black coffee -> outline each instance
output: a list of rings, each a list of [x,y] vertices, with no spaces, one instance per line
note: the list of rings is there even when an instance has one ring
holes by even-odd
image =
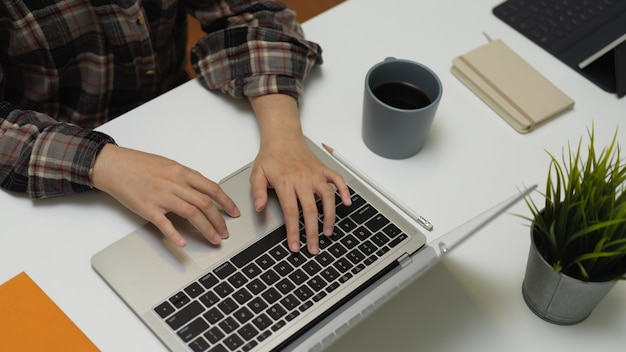
[[[389,81],[378,85],[372,89],[373,94],[380,100],[388,105],[401,109],[419,109],[431,104],[432,101],[428,95],[421,89],[411,83],[396,81]]]

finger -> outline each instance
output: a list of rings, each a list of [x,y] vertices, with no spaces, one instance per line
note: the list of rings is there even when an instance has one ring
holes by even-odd
[[[299,222],[299,214],[298,201],[295,193],[293,190],[289,191],[285,191],[281,189],[276,189],[276,193],[282,210],[287,234],[287,240],[290,251],[297,252],[300,250]]]
[[[176,196],[171,196],[168,200],[166,204],[170,204],[166,209],[176,214],[190,222],[194,228],[196,228],[210,243],[218,245],[222,239],[222,235],[217,230],[201,210],[196,206]],[[220,215],[219,217],[223,222],[224,220]]]
[[[177,196],[193,207],[187,210],[192,217],[199,216],[199,214],[196,214],[196,209],[200,211],[204,217],[204,219],[201,218],[195,219],[206,231],[212,231],[206,226],[205,219],[209,222],[214,230],[218,233],[221,238],[229,238],[229,233],[224,218],[211,197],[190,188],[185,188],[178,191]],[[198,230],[202,231],[199,227]]]
[[[252,196],[254,200],[254,206],[256,211],[259,212],[263,210],[267,206],[268,194],[267,190],[269,186],[270,186],[263,172],[259,171],[253,170],[250,177],[251,188]]]
[[[240,211],[235,203],[223,190],[218,184],[206,178],[197,172],[194,172],[190,177],[189,184],[203,195],[207,195],[211,198],[211,203],[215,202],[217,204],[231,217],[236,217],[240,216]],[[203,198],[198,205],[203,205],[207,200]]]
[[[181,248],[186,246],[186,241],[175,228],[169,219],[161,212],[155,210],[152,217],[148,219],[151,223],[155,225],[167,239],[168,239],[176,246]]]
[[[334,190],[326,184],[323,190],[318,193],[320,197],[322,205],[323,219],[323,234],[327,236],[331,236],[333,234],[336,217],[336,198]]]
[[[307,248],[310,254],[319,254],[319,220],[318,222],[319,214],[315,198],[310,190],[299,193],[299,199],[302,210],[303,218],[304,219]],[[331,224],[334,224],[334,209],[332,212]]]
[[[347,206],[351,205],[352,202],[351,199],[350,191],[344,179],[340,174],[336,172],[331,170],[326,176],[329,183],[332,183],[336,187],[341,199],[343,204]]]

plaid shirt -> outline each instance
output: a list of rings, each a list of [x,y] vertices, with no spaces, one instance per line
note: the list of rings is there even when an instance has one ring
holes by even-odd
[[[211,89],[220,90],[236,97],[283,93],[299,98],[303,81],[314,65],[321,62],[321,50],[317,44],[305,40],[294,13],[283,4],[270,1],[232,0],[125,0],[90,1],[82,0],[5,0],[0,5],[0,186],[8,190],[27,193],[32,199],[81,192],[91,188],[90,175],[97,154],[106,143],[115,143],[111,137],[91,129],[129,110],[185,81],[184,65],[186,42],[186,10],[200,20],[207,35],[192,47],[191,60],[198,77]]]

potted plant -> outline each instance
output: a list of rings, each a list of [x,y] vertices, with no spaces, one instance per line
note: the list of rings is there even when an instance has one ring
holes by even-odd
[[[524,198],[532,216],[521,216],[531,223],[531,245],[522,290],[525,302],[535,314],[548,321],[564,325],[575,324],[584,320],[617,282],[625,277],[626,269],[626,169],[620,158],[620,147],[617,141],[617,130],[609,147],[596,154],[594,143],[594,130],[588,131],[589,146],[585,157],[582,152],[582,138],[575,150],[570,144],[561,161],[549,153],[550,163],[545,192],[538,191],[545,202],[540,206],[533,201],[530,196]]]

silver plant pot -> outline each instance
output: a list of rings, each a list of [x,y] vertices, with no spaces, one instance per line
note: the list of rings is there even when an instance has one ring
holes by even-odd
[[[561,325],[572,325],[581,322],[587,318],[593,310],[617,282],[616,280],[601,282],[588,282],[575,279],[563,274],[554,272],[551,265],[546,262],[536,248],[531,233],[531,242],[525,276],[522,287],[523,298],[530,309],[539,317],[549,322]]]

